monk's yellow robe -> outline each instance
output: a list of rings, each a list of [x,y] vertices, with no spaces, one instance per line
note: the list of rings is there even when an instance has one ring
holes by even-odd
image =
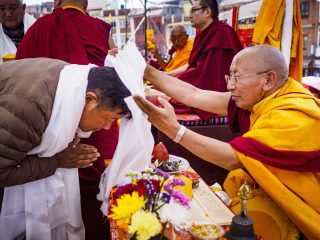
[[[320,131],[320,100],[315,97],[299,83],[289,78],[286,84],[276,92],[259,102],[252,108],[250,118],[250,130],[242,136],[235,139],[229,142],[235,151],[238,158],[244,167],[256,182],[285,213],[290,219],[308,239],[319,239],[320,235],[320,145],[319,141]],[[225,186],[226,190],[231,189],[230,186]]]
[[[176,51],[173,56],[172,58],[166,67],[165,70],[167,72],[174,70],[183,66],[188,63],[193,46],[194,41],[192,40],[194,39],[188,39],[185,45],[182,49]]]
[[[253,219],[254,225],[254,230],[256,234],[266,240],[296,240],[300,237],[300,232],[297,228],[280,208],[274,202],[266,193],[263,189],[259,188],[251,176],[242,169],[236,169],[238,170],[231,171],[226,180],[224,186],[233,202],[229,207],[235,214],[239,214],[241,210],[241,206],[238,194],[240,186],[245,182],[253,187],[252,190],[252,197],[248,201],[246,214]]]
[[[284,19],[285,7],[285,0],[264,0],[259,11],[254,28],[252,42],[259,45],[264,44],[271,45],[279,49],[281,45],[282,31],[282,24]],[[294,0],[293,11],[292,39],[291,46],[289,73],[289,76],[296,80],[300,82],[302,81],[303,48],[302,24],[300,10],[300,0]]]

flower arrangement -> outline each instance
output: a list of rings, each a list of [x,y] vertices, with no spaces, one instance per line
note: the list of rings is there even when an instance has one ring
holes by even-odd
[[[177,227],[191,217],[190,208],[190,198],[181,191],[174,188],[185,185],[184,181],[168,174],[160,169],[151,169],[151,168],[141,173],[130,171],[125,175],[131,178],[131,183],[117,187],[112,191],[110,205],[108,211],[108,218],[116,221],[118,226],[123,229],[129,234],[128,238],[140,240],[155,239],[166,239],[164,233],[167,225],[170,224]]]

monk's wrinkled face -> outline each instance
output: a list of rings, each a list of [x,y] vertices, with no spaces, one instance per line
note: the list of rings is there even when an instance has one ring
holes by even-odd
[[[121,114],[122,110],[117,108],[113,109],[100,108],[98,103],[99,103],[97,96],[93,93],[87,93],[86,98],[86,103],[79,123],[79,127],[82,131],[86,132],[93,131],[98,131],[102,129],[106,129],[106,130],[110,129],[112,123],[118,119],[123,117],[123,114]]]
[[[266,82],[267,69],[256,69],[255,66],[252,54],[247,53],[242,55],[240,51],[240,53],[236,55],[232,62],[230,69],[230,77],[227,83],[227,88],[231,93],[231,97],[233,101],[235,101],[236,106],[242,109],[249,110],[257,103],[263,99],[266,93],[264,86]]]
[[[23,22],[23,19],[25,11],[25,5],[24,5],[18,0],[0,0],[0,21],[2,25],[11,30],[17,30]]]
[[[170,37],[170,41],[172,42],[174,48],[179,50],[183,48],[187,42],[188,38],[188,35],[182,29],[178,28],[174,28],[171,33]]]

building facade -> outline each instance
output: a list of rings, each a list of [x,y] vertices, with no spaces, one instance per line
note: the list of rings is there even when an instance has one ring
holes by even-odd
[[[103,18],[101,18],[112,25],[111,35],[112,33],[113,40],[117,47],[122,48],[131,36],[132,29],[130,21],[128,14],[130,13],[130,9],[121,8],[123,9],[104,10],[103,13]]]
[[[319,2],[315,0],[301,0],[300,3],[301,16],[302,20],[303,40],[303,53],[304,57],[303,68],[303,76],[320,76],[320,27],[319,23],[320,21],[319,6]]]
[[[28,14],[33,15],[37,20],[40,17],[50,13],[53,11],[53,2],[44,2],[41,4],[37,4],[26,6],[26,10],[25,10]]]

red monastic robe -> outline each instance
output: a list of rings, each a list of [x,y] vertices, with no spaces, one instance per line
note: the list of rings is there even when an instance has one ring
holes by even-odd
[[[227,91],[227,87],[225,79],[225,75],[229,75],[229,70],[233,57],[243,48],[235,32],[231,27],[215,18],[213,22],[202,32],[196,36],[194,43],[193,49],[190,56],[189,62],[189,66],[186,71],[176,76],[176,77],[197,87],[202,89],[223,92]],[[191,108],[184,105],[173,100],[171,100],[177,114],[178,113],[195,113],[199,115],[201,119],[208,121],[214,114]]]

